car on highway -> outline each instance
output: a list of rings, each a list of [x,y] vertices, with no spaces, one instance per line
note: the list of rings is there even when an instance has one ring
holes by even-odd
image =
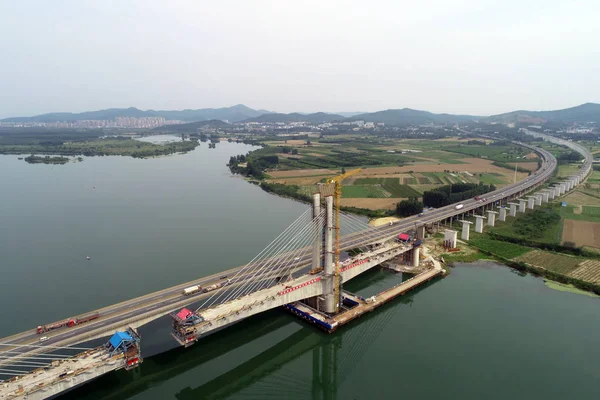
[[[300,259],[300,257],[296,257],[295,256],[294,261],[299,261]]]
[[[49,338],[46,336],[41,337],[39,338],[39,342],[44,342],[48,340]]]

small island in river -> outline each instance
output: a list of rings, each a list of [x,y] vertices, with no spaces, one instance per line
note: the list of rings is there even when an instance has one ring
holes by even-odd
[[[53,157],[49,156],[43,156],[45,157],[39,156],[31,155],[23,159],[28,163],[33,164],[60,164],[58,165],[66,164],[70,159],[66,157],[56,156]]]

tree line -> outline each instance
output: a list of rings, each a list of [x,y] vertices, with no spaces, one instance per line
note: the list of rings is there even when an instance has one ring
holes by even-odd
[[[471,183],[458,183],[439,187],[423,193],[423,203],[425,206],[438,208],[470,198],[496,190],[496,188],[493,184],[487,185],[480,182],[479,184]]]

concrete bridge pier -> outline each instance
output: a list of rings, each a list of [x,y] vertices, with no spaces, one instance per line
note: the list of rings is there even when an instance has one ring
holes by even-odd
[[[559,184],[560,190],[560,194],[562,195],[566,193],[566,185],[564,182]]]
[[[524,213],[526,209],[527,200],[523,199],[519,199],[519,211],[520,213]]]
[[[534,209],[535,205],[535,197],[533,196],[528,196],[527,203],[527,208],[530,209]]]
[[[541,193],[536,193],[535,196],[535,203],[537,206],[541,206],[542,205],[542,201],[543,197]]]
[[[418,239],[422,239],[425,238],[425,225],[421,225],[416,228],[416,236]],[[452,220],[450,223],[450,227],[452,224]]]
[[[509,207],[510,205],[509,216],[514,217],[516,216],[517,210],[517,206],[520,204],[516,203],[512,202],[513,203],[508,203]]]
[[[336,301],[333,288],[334,282],[334,270],[335,266],[333,264],[333,239],[334,227],[333,222],[334,218],[333,211],[333,196],[326,196],[326,223],[325,234],[324,269],[324,274],[322,279],[323,285],[323,296],[324,300],[321,310],[330,314],[336,312]]]
[[[507,209],[506,207],[501,207],[499,213],[499,220],[502,221],[506,221]]]
[[[477,215],[475,216],[476,220],[475,227],[475,232],[480,233],[484,232],[483,231],[483,219],[485,219],[485,217],[481,215]]]
[[[553,187],[554,191],[554,197],[559,197],[561,194],[560,190],[560,186],[558,185],[556,185]]]
[[[540,193],[542,197],[543,202],[548,203],[549,201],[549,193],[545,191],[541,193]]]
[[[462,224],[462,226],[461,239],[467,241],[469,240],[470,230],[470,226],[472,223],[472,222],[464,220],[461,220]]]
[[[457,242],[457,231],[453,230],[445,230],[444,235],[444,243],[445,247],[452,248],[456,248]]]
[[[555,193],[554,189],[550,188],[549,189],[545,189],[545,193],[548,195],[548,199],[547,201],[554,199],[554,195]]]
[[[488,220],[487,225],[491,227],[494,227],[495,223],[495,217],[498,212],[490,210],[487,211],[488,215]]]
[[[420,247],[414,247],[412,251],[413,252],[412,257],[413,267],[417,267],[419,266],[420,258]]]

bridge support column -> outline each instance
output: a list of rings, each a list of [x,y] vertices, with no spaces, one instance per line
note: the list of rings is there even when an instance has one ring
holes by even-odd
[[[335,299],[333,287],[334,283],[334,270],[335,266],[333,264],[333,239],[334,229],[333,196],[326,196],[326,219],[325,238],[324,261],[324,275],[322,280],[323,282],[324,288],[323,296],[325,301],[321,308],[324,312],[331,313],[335,312]]]
[[[420,258],[420,247],[416,247],[411,251],[413,252],[412,257],[413,255],[413,267],[417,267],[419,266]]]
[[[499,213],[499,220],[502,221],[506,221],[507,209],[506,207],[501,207]]]
[[[535,205],[535,197],[533,196],[528,196],[527,203],[527,208],[530,209],[534,209]]]
[[[421,225],[416,228],[416,237],[419,239],[423,239],[425,236],[425,225]]]
[[[561,194],[560,190],[560,186],[558,185],[557,185],[553,187],[554,189],[554,197],[559,197]]]
[[[543,197],[541,193],[536,193],[535,196],[535,203],[537,206],[541,206],[542,205],[542,201]]]
[[[560,190],[561,195],[565,194],[567,190],[566,186],[567,185],[563,182],[559,184]]]
[[[517,212],[517,208],[518,204],[516,203],[508,203],[510,207],[510,209],[509,216],[514,217],[515,217]]]
[[[444,246],[447,248],[456,248],[457,240],[457,231],[453,230],[445,230],[444,235]]]
[[[484,232],[483,231],[483,220],[485,217],[480,215],[476,215],[475,217],[476,219],[475,228],[475,232],[480,233]]]
[[[548,201],[554,198],[554,190],[551,189],[547,189],[542,192],[546,194],[545,199],[546,202],[550,202]]]
[[[519,211],[520,213],[524,213],[526,209],[526,206],[527,200],[523,199],[519,199]]]
[[[470,226],[472,223],[472,222],[464,220],[462,220],[462,226],[461,239],[467,241],[469,240],[470,230]]]
[[[321,249],[322,235],[322,224],[319,230],[313,243],[312,264],[312,270],[319,269],[322,267],[321,257],[322,255]],[[321,210],[320,203],[320,193],[313,194],[313,220],[319,218]]]
[[[495,223],[495,217],[498,212],[490,210],[487,211],[488,215],[488,220],[487,225],[491,227],[494,227]]]

